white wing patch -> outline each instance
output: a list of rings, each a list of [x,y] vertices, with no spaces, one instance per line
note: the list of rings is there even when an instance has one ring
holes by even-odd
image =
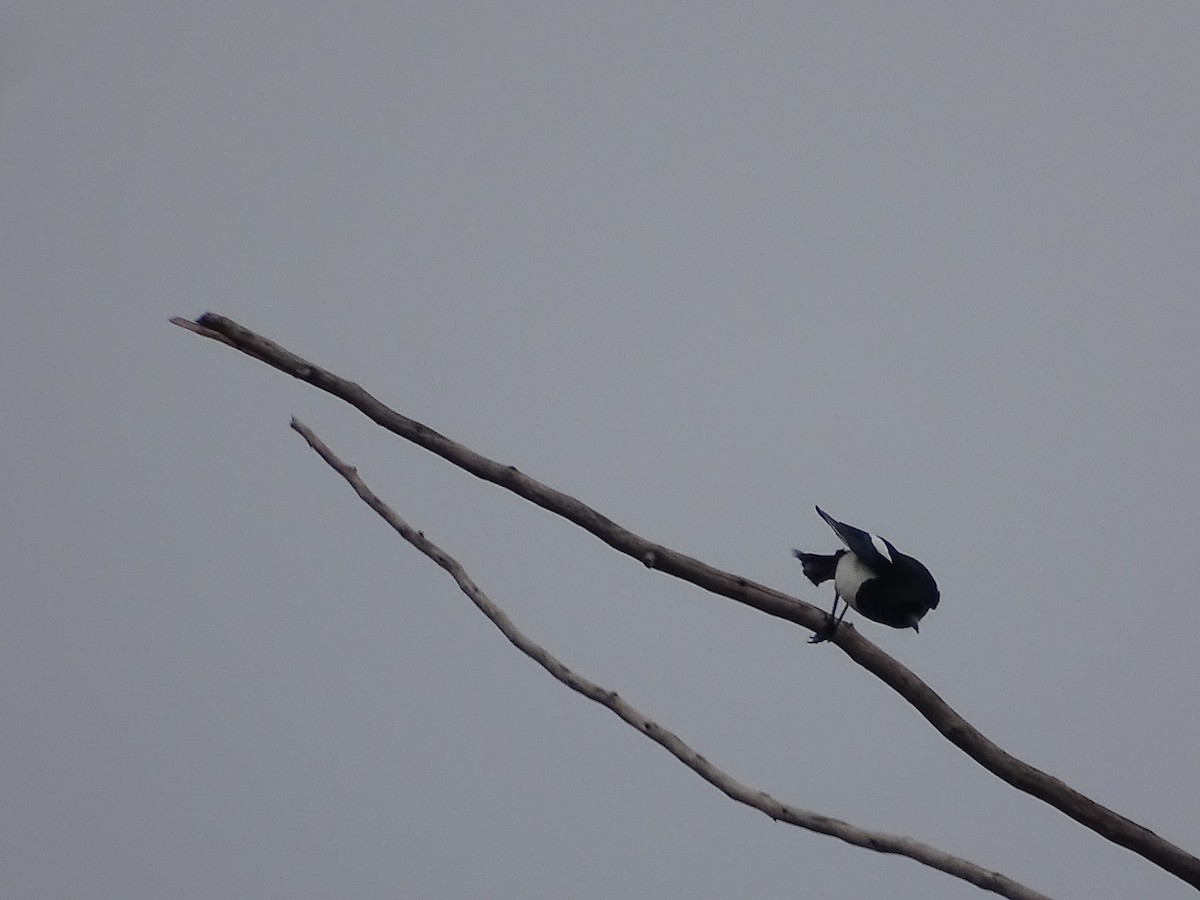
[[[869,534],[870,540],[875,549],[889,562],[895,562],[892,558],[891,553],[886,541],[874,534]]]

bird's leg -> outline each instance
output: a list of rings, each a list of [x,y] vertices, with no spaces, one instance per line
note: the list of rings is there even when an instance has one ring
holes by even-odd
[[[849,603],[844,606],[840,615],[837,615],[837,611],[839,596],[835,591],[835,596],[833,606],[829,614],[830,620],[809,639],[809,643],[815,644],[829,640],[833,635],[844,617],[849,607]]]

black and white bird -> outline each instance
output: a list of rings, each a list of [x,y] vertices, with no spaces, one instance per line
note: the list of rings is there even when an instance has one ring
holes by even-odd
[[[814,634],[809,643],[823,642],[831,637],[850,607],[869,619],[896,628],[911,628],[919,633],[919,622],[928,611],[937,607],[940,597],[936,582],[926,567],[917,560],[900,552],[886,539],[833,519],[818,506],[816,510],[847,548],[830,555],[792,551],[801,562],[804,573],[815,586],[832,579],[835,586],[835,597],[830,622]],[[847,604],[837,616],[839,598]]]

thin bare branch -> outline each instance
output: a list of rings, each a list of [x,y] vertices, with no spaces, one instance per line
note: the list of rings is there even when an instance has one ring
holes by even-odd
[[[862,828],[782,802],[763,791],[753,789],[718,768],[672,732],[644,715],[613,691],[604,688],[578,674],[516,627],[510,618],[482,590],[455,559],[417,531],[371,491],[353,468],[345,464],[305,425],[293,417],[291,425],[325,461],[351,485],[360,498],[409,543],[449,573],[466,596],[499,629],[510,642],[564,685],[609,709],[622,720],[666,749],[677,759],[730,798],[758,810],[773,819],[837,838],[859,847],[904,856],[1012,900],[1050,900],[1046,896],[1019,883],[998,872],[988,870],[969,861],[910,838]]]
[[[195,323],[244,353],[346,401],[387,430],[438,455],[475,476],[498,485],[582,527],[618,551],[629,555],[646,565],[764,612],[815,631],[826,622],[826,612],[797,598],[718,569],[630,532],[589,506],[518,471],[515,467],[502,465],[389,408],[361,387],[313,364],[229,319],[206,312]],[[922,680],[851,627],[842,626],[831,640],[858,664],[875,675],[907,701],[944,736],[990,772],[1016,788],[1047,803],[1108,840],[1129,849],[1191,885],[1200,889],[1200,860],[1146,828],[1096,802],[1052,776],[1008,754],[964,719]]]

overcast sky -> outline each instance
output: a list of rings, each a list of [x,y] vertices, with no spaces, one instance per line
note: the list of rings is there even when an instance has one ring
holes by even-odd
[[[399,541],[286,425],[297,414],[416,527],[447,548],[531,637],[676,732],[726,771],[797,806],[924,840],[1061,898],[1192,897],[1192,889],[984,772],[833,645],[808,646],[808,632],[648,571],[574,527],[387,434],[337,401],[166,320],[214,309],[365,386],[398,410],[586,501],[644,536],[826,607],[832,595],[805,582],[789,548],[830,551],[837,545],[813,503],[923,559],[940,581],[943,602],[915,635],[850,618],[1004,748],[1194,852],[1200,849],[1197,560],[1200,422],[1200,5],[1158,4],[242,3],[16,1],[0,5],[0,460],[0,897],[173,898],[959,898],[978,892],[947,875],[776,823],[725,798],[657,747],[520,656],[435,566]]]

